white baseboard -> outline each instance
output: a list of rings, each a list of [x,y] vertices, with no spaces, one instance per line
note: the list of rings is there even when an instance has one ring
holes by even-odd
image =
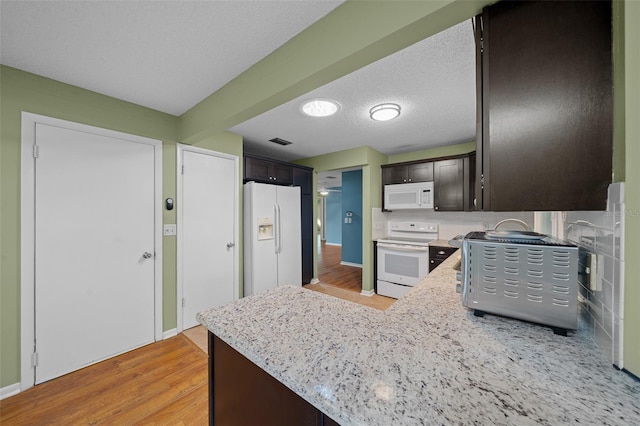
[[[0,388],[0,400],[10,397],[17,394],[21,392],[21,387],[20,383],[16,383],[2,388]]]
[[[176,336],[178,334],[176,328],[175,328],[163,332],[163,340]]]
[[[317,278],[315,277],[310,280],[310,284],[317,284],[321,281]]]
[[[325,242],[326,245],[337,246],[342,246],[342,244],[340,243],[335,243]]]
[[[362,289],[360,294],[364,296],[370,297],[374,295],[375,293],[373,289],[371,290],[366,290]]]
[[[349,262],[341,261],[340,264],[343,265],[347,266],[356,267],[362,268],[362,264],[353,263]]]

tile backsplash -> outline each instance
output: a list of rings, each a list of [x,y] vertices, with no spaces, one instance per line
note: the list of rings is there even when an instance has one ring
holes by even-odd
[[[474,231],[493,229],[498,222],[504,219],[513,218],[523,220],[538,232],[550,233],[562,239],[566,239],[579,246],[579,269],[578,273],[579,297],[579,312],[603,354],[617,367],[623,368],[622,333],[624,322],[623,302],[624,298],[624,218],[625,208],[623,183],[614,183],[609,186],[607,210],[601,211],[542,212],[444,212],[407,210],[403,211],[383,212],[379,209],[373,209],[373,239],[381,238],[386,235],[388,223],[392,221],[424,221],[437,223],[439,227],[439,239],[445,240]]]
[[[625,208],[623,183],[610,184],[606,211],[580,211],[564,212],[557,215],[557,221],[561,224],[560,231],[565,233],[564,238],[579,246],[579,299],[580,313],[590,328],[594,339],[605,356],[619,368],[623,368],[622,335],[624,320],[623,304],[624,296],[624,219]]]
[[[533,228],[534,224],[534,212],[441,212],[417,210],[410,210],[387,212],[381,212],[381,209],[373,209],[373,214],[372,218],[373,226],[373,237],[374,239],[383,237],[386,233],[386,226],[389,221],[420,221],[437,223],[439,226],[439,239],[448,240],[458,235],[464,235],[472,231],[483,231],[489,229],[493,229],[498,222],[505,219],[512,218],[523,220]],[[509,229],[506,223],[501,229]],[[516,226],[515,229],[522,229]]]

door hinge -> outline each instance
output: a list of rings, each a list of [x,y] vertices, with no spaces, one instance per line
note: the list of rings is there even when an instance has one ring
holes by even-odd
[[[183,308],[186,307],[186,299],[184,298],[182,298],[182,306]]]
[[[36,367],[38,366],[39,356],[37,352],[34,352],[32,355],[32,367]]]
[[[37,145],[33,145],[33,157],[35,158],[39,158],[39,146]]]
[[[182,165],[181,168],[181,174],[184,175],[184,165]]]
[[[484,175],[482,173],[480,181],[481,187],[483,190],[484,188],[484,183],[485,183],[484,179]]]

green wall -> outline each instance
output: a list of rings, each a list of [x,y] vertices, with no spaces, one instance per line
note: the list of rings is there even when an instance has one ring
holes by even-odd
[[[176,198],[176,143],[179,137],[180,118],[12,68],[0,65],[0,122],[1,126],[0,141],[1,186],[0,207],[1,227],[0,316],[0,388],[20,382],[20,176],[21,112],[24,111],[147,137],[163,140],[163,198]],[[176,275],[176,237],[164,237],[163,242],[163,331],[175,329],[177,322]],[[242,157],[242,136],[227,132],[219,132],[198,140],[193,144],[199,147]],[[171,211],[163,210],[163,223],[175,224],[177,219],[175,209]],[[242,163],[240,159],[238,179],[241,186]],[[238,274],[242,284],[242,264],[240,259]],[[238,214],[238,225],[242,223],[241,204]]]
[[[362,261],[362,289],[366,291],[373,290],[373,256],[372,231],[372,208],[381,208],[381,179],[380,166],[387,163],[387,156],[369,147],[360,147],[294,161],[298,164],[314,168],[313,187],[313,193],[316,194],[313,205],[317,206],[317,173],[330,170],[336,170],[350,168],[362,168],[363,191],[362,198],[362,224],[363,228],[362,237],[363,256]],[[314,277],[318,277],[317,252],[317,245],[314,243]],[[314,207],[314,219],[313,223],[317,223],[317,209]]]
[[[163,140],[163,196],[175,196],[175,152],[175,146],[179,132],[179,119],[176,117],[8,67],[0,66],[0,108],[1,196],[2,204],[0,208],[1,226],[0,319],[0,388],[20,381],[20,181],[21,113],[24,111],[147,137]],[[163,255],[165,260],[163,267],[164,299],[175,298],[175,244],[165,238]],[[173,320],[165,315],[164,331],[175,326],[175,314]],[[175,220],[170,213],[165,212],[165,220]]]
[[[228,128],[244,121],[475,15],[494,0],[445,0],[439,1],[348,1],[233,80],[179,118],[9,68],[0,67],[0,125],[1,204],[0,339],[0,388],[19,381],[19,213],[20,114],[21,110],[164,140],[163,195],[175,197],[175,141],[180,141],[240,155],[241,150],[233,136],[223,133]],[[617,73],[623,67],[624,73],[616,75],[616,82],[624,81],[623,98],[616,93],[616,134],[614,144],[614,166],[616,180],[626,180],[627,211],[625,236],[626,270],[625,309],[625,367],[640,376],[640,309],[640,285],[632,268],[640,259],[640,242],[635,236],[640,235],[640,171],[636,164],[640,155],[640,131],[637,118],[640,114],[638,79],[631,78],[640,74],[640,35],[636,26],[627,25],[624,29],[623,57],[616,56]],[[360,166],[363,170],[363,208],[363,222],[371,224],[371,208],[380,206],[380,165],[406,158],[416,160],[413,153],[390,158],[367,147],[299,161],[319,171]],[[164,330],[175,328],[175,244],[165,239],[163,272],[164,288]],[[626,22],[638,22],[640,18],[640,2],[626,1],[623,13]],[[370,288],[373,251],[372,246],[363,258],[365,290]],[[371,229],[365,225],[362,244],[370,245]],[[165,212],[164,223],[175,223],[175,213]],[[616,32],[622,27],[618,20]]]
[[[640,119],[640,78],[640,26],[636,23],[640,22],[640,2],[634,1],[627,1],[624,6],[625,26],[625,135],[625,158],[626,168],[625,193],[626,201],[625,224],[625,261],[624,328],[624,367],[640,377],[640,281],[636,267],[640,262],[640,200]]]

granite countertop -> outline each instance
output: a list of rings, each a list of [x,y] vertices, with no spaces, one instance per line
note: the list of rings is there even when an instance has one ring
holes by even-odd
[[[383,312],[303,288],[282,287],[199,313],[198,320],[220,338],[310,403],[342,425],[485,424],[514,425],[540,424],[545,425],[571,424],[640,425],[640,383],[613,368],[600,354],[584,328],[565,337],[556,335],[547,327],[487,314],[480,319],[460,305],[460,296],[455,291],[455,271],[451,268],[459,256],[455,253],[405,296]]]
[[[429,246],[444,247],[454,247],[449,244],[449,240],[445,240],[439,239],[438,240],[434,240],[429,242]]]

